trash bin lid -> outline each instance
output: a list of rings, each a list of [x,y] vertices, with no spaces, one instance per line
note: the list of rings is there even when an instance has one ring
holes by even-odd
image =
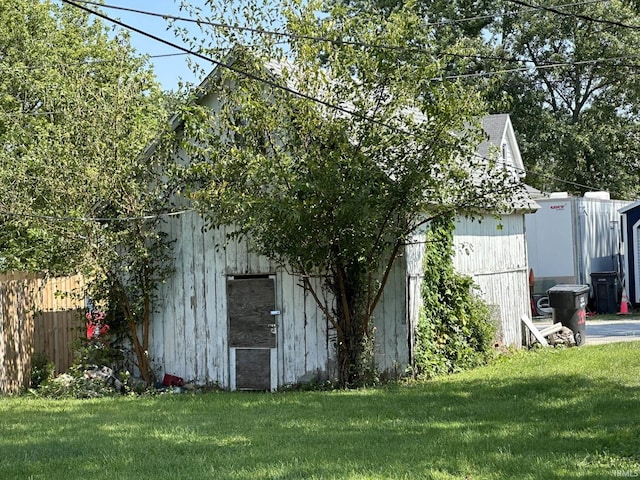
[[[618,272],[614,271],[605,271],[603,272],[591,272],[590,275],[593,276],[598,276],[609,277],[614,276],[614,277],[618,275]]]
[[[549,295],[554,294],[569,294],[573,293],[575,295],[580,295],[585,293],[590,290],[590,286],[588,285],[561,284],[550,288],[547,292]]]

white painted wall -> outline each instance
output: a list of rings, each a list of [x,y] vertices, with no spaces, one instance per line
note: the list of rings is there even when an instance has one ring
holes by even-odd
[[[491,216],[485,216],[479,222],[460,217],[456,221],[454,236],[454,245],[455,249],[454,266],[459,273],[471,276],[477,285],[480,296],[489,304],[499,326],[499,331],[503,344],[516,347],[522,344],[521,315],[530,316],[528,277],[528,271],[523,214],[505,215],[499,220]],[[408,263],[408,312],[410,325],[416,326],[421,303],[420,286],[422,278],[422,263],[424,251],[424,233],[418,233],[413,240],[413,245],[409,246],[406,256]]]
[[[552,201],[538,201],[540,208],[536,213],[526,215],[526,222],[527,240],[530,268],[533,268],[536,277],[575,277],[576,263],[574,247],[574,203],[568,199],[556,199]]]
[[[277,318],[277,381],[279,386],[295,383],[306,374],[335,375],[335,352],[331,330],[327,328],[327,322],[310,293],[303,288],[301,279],[284,271],[264,257],[250,253],[246,244],[232,242],[224,247],[225,230],[202,232],[203,221],[197,213],[190,212],[179,216],[170,217],[164,228],[174,242],[175,274],[161,287],[155,307],[156,312],[152,319],[150,356],[158,376],[169,373],[200,384],[217,384],[225,389],[231,387],[228,339],[226,279],[231,275],[271,274],[276,276],[276,307],[281,313]],[[405,277],[402,261],[393,271],[387,289],[375,314],[376,338],[376,359],[381,370],[404,371],[408,361],[408,332],[405,309]],[[320,279],[311,279],[319,290]]]

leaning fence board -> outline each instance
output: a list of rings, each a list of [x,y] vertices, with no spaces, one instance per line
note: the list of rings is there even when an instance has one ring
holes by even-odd
[[[533,323],[526,315],[521,316],[521,321],[526,325],[529,330],[540,344],[544,346],[548,346],[548,343],[545,337],[541,333],[538,329]]]
[[[562,330],[564,328],[563,327],[562,323],[558,322],[553,325],[540,330],[540,334],[544,337],[547,337]]]

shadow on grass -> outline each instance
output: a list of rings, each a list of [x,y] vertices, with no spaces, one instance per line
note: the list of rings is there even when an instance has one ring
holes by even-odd
[[[422,385],[350,392],[304,392],[269,395],[261,394],[217,394],[174,396],[139,399],[107,399],[85,402],[42,402],[37,409],[27,399],[0,402],[0,478],[226,478],[233,479],[322,478],[548,479],[561,478],[600,479],[640,475],[640,388],[583,375],[559,374],[537,377],[433,382]]]

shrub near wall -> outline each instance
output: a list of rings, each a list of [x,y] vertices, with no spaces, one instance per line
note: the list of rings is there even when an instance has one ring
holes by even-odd
[[[443,216],[431,222],[427,236],[427,243],[423,266],[424,274],[421,292],[423,303],[418,321],[414,359],[414,375],[419,378],[431,378],[435,376],[456,372],[484,364],[493,354],[492,346],[496,331],[486,304],[473,293],[473,280],[469,277],[458,274],[453,268],[453,235],[454,225],[453,216]]]

